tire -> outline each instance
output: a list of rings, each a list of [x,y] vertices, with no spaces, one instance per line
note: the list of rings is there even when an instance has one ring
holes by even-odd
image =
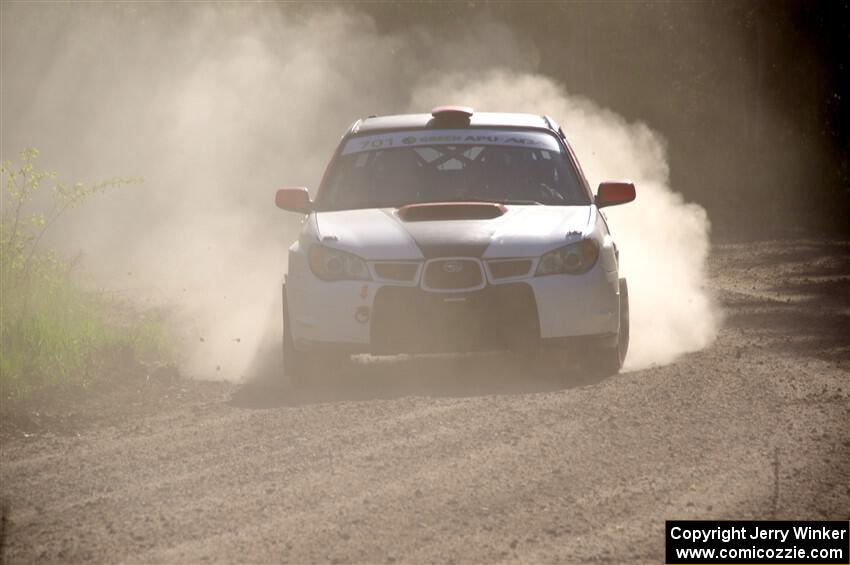
[[[312,367],[310,361],[308,354],[298,351],[295,347],[291,329],[285,283],[282,287],[282,312],[283,334],[282,344],[283,366],[283,373],[285,378],[293,385],[303,385]]]
[[[284,376],[291,385],[300,387],[308,384],[320,378],[320,373],[333,374],[345,367],[350,360],[350,355],[336,351],[310,352],[299,351],[295,347],[291,329],[285,283],[282,287],[282,307],[283,337],[282,341],[283,371]]]
[[[592,348],[585,355],[583,364],[588,371],[595,376],[603,378],[617,374],[622,367],[628,351],[630,335],[629,302],[628,288],[626,279],[622,278],[619,281],[619,323],[616,346],[599,346]]]

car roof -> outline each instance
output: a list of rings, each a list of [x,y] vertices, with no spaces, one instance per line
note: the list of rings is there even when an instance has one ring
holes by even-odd
[[[510,113],[474,112],[469,119],[468,125],[464,123],[459,126],[455,123],[448,123],[437,120],[429,113],[379,116],[371,116],[355,122],[349,130],[349,134],[404,129],[415,129],[433,127],[440,127],[448,129],[453,129],[469,127],[511,127],[543,129],[551,132],[555,129],[551,120],[544,116],[526,113]]]

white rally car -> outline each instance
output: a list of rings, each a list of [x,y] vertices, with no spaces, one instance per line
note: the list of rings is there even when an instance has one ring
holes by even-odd
[[[607,375],[619,371],[628,349],[629,326],[627,285],[619,275],[618,252],[600,208],[633,201],[636,188],[629,182],[602,182],[595,197],[561,128],[546,116],[510,113],[477,113],[466,107],[440,107],[427,114],[372,117],[356,121],[342,138],[312,202],[306,188],[283,188],[276,193],[276,206],[306,215],[298,241],[289,250],[288,272],[283,287],[284,371],[299,379],[321,363],[342,362],[357,353],[384,354],[496,350],[537,351],[549,347],[576,353],[587,369]]]

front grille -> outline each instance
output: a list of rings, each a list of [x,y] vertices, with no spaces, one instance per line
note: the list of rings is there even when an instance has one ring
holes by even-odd
[[[375,271],[379,278],[397,281],[410,282],[414,280],[418,267],[418,263],[404,262],[381,262],[374,265]]]
[[[416,287],[386,286],[378,290],[374,301],[370,326],[372,353],[381,354],[471,351],[506,349],[526,349],[539,342],[540,334],[536,302],[531,287],[525,283],[508,283],[486,287],[480,290],[447,294],[428,292]]]
[[[470,259],[439,259],[427,263],[424,279],[424,286],[429,289],[438,290],[454,290],[471,289],[481,287],[484,281],[480,263]]]
[[[494,279],[522,276],[527,274],[531,267],[532,261],[527,259],[522,260],[488,261],[488,266]]]

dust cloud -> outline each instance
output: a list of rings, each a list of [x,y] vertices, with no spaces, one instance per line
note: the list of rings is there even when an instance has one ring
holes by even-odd
[[[569,95],[562,86],[545,76],[495,70],[472,75],[452,75],[416,91],[412,107],[428,107],[437,100],[446,99],[463,101],[476,107],[514,110],[550,115],[560,124],[574,149],[589,181],[594,188],[602,181],[625,179],[635,181],[638,199],[628,205],[609,209],[605,213],[619,248],[623,273],[628,279],[630,297],[631,341],[625,369],[636,369],[672,361],[679,354],[704,348],[714,339],[722,316],[704,285],[706,277],[705,265],[709,249],[709,222],[704,209],[697,204],[687,203],[671,188],[663,138],[643,123],[627,123],[622,117],[583,98]]]
[[[563,125],[593,185],[608,178],[631,178],[638,186],[637,202],[608,212],[631,289],[632,331],[631,369],[669,361],[682,353],[706,346],[715,334],[719,319],[704,286],[709,224],[703,209],[685,202],[670,188],[662,138],[647,126],[628,122],[587,100],[571,96],[551,79],[530,73],[538,56],[533,45],[514,35],[503,23],[482,20],[461,33],[415,29],[403,34],[379,33],[372,18],[349,7],[257,4],[138,3],[94,4],[5,2],[2,7],[2,155],[7,159],[29,145],[41,149],[41,163],[69,180],[93,180],[113,176],[143,176],[146,182],[97,197],[65,218],[47,243],[63,251],[93,283],[131,300],[167,310],[180,336],[184,373],[198,378],[238,380],[248,374],[258,351],[274,347],[280,340],[279,285],[286,266],[286,248],[297,236],[299,218],[273,208],[273,190],[283,185],[316,187],[339,136],[355,118],[369,114],[427,110],[438,103],[466,103],[482,110],[548,113]]]

